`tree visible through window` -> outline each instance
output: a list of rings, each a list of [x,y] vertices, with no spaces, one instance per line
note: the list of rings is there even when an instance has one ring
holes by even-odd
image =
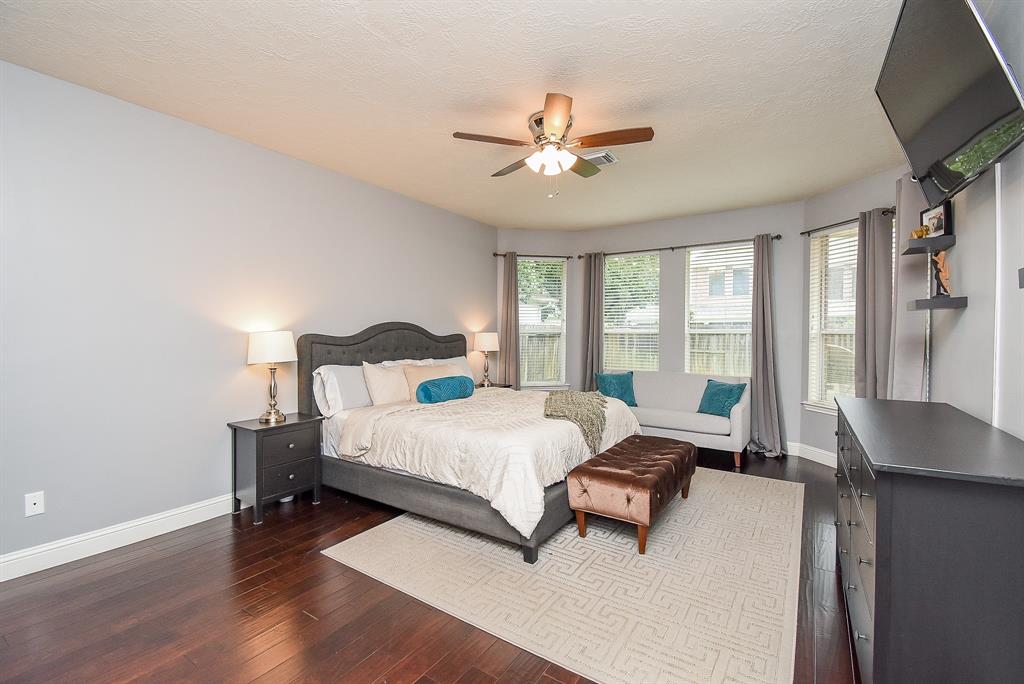
[[[660,284],[660,254],[649,253],[609,256],[605,259],[604,284],[604,366],[606,370],[657,370],[659,366]]]
[[[566,260],[559,258],[524,258],[517,260],[519,311],[520,383],[524,386],[552,386],[565,384],[565,292]]]
[[[686,331],[686,371],[692,373],[748,377],[751,371],[751,333],[752,305],[751,282],[753,258],[753,242],[741,242],[704,247],[687,248]]]

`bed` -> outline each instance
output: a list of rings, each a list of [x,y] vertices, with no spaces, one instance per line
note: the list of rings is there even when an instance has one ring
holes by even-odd
[[[462,488],[415,476],[409,473],[321,453],[323,485],[346,492],[520,546],[526,563],[536,562],[540,544],[572,519],[564,479],[543,488],[543,512],[529,536],[524,536],[486,499]],[[321,415],[313,394],[313,371],[323,365],[356,365],[403,359],[443,359],[466,355],[466,339],[462,334],[436,335],[411,322],[380,323],[352,336],[303,335],[297,340],[298,360],[298,408],[301,413]]]

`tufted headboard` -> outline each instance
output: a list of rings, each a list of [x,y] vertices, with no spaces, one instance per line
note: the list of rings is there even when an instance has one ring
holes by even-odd
[[[348,336],[333,336],[317,334],[304,334],[297,339],[298,373],[298,412],[320,416],[319,410],[313,398],[313,371],[323,365],[360,365],[364,362],[373,363],[389,360],[437,358],[448,358],[467,355],[467,341],[463,334],[436,335],[415,324],[404,322],[389,322],[374,325],[358,333]]]

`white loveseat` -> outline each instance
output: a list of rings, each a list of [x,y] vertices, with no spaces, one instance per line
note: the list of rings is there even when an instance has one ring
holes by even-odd
[[[733,452],[736,468],[740,466],[741,453],[750,440],[750,378],[699,375],[675,371],[634,371],[634,391],[637,407],[631,407],[645,434],[675,438],[692,443],[696,446]],[[740,402],[733,407],[729,418],[697,413],[708,379],[731,383],[747,383]]]

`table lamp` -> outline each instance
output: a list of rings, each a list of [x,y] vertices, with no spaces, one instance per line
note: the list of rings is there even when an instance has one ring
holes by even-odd
[[[277,390],[276,376],[277,364],[297,361],[296,348],[292,331],[268,331],[250,333],[248,343],[248,365],[268,363],[270,372],[269,403],[268,410],[259,417],[259,423],[276,424],[286,422],[286,416],[278,409],[276,400]]]
[[[478,332],[475,336],[474,349],[484,353],[485,357],[483,380],[481,384],[482,387],[491,387],[491,382],[489,379],[489,353],[499,351],[498,333],[494,332]]]

